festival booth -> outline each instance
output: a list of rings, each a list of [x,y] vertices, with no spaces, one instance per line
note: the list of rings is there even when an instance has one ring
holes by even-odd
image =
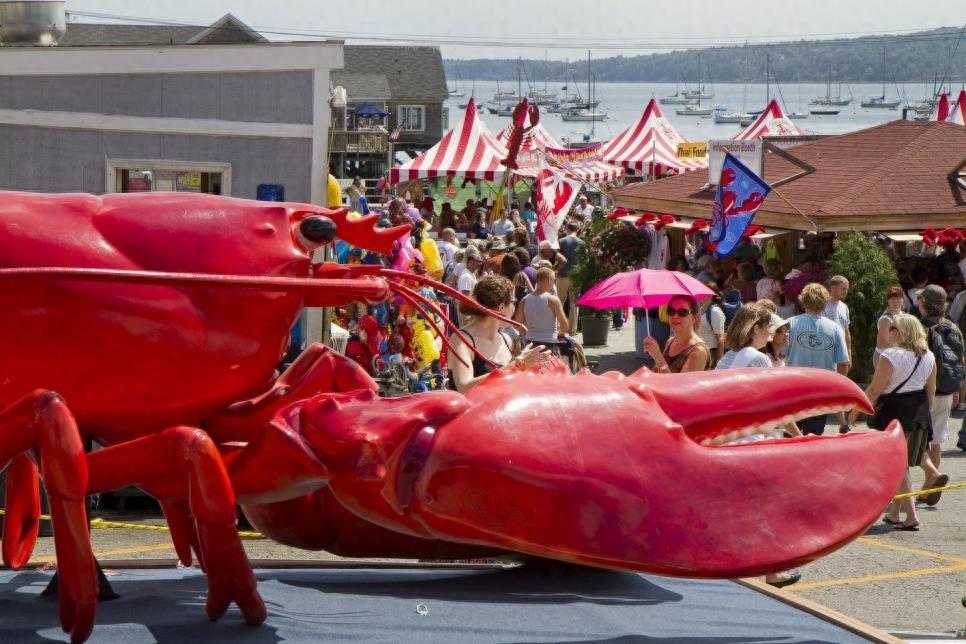
[[[422,194],[424,180],[443,179],[427,186],[436,200],[460,204],[467,198],[493,198],[499,193],[505,169],[501,162],[507,155],[512,126],[506,128],[495,136],[486,127],[471,98],[459,123],[435,146],[418,157],[392,170],[390,174],[390,184],[420,183],[402,187],[412,194]],[[522,194],[527,201],[536,180],[544,167],[549,167],[566,178],[584,184],[599,184],[617,181],[624,175],[624,169],[600,159],[601,145],[574,150],[566,149],[539,123],[532,126],[528,115],[523,126],[527,131],[523,134],[513,175],[508,184],[512,192]]]
[[[645,178],[657,178],[687,173],[707,167],[707,159],[695,159],[677,158],[678,145],[686,142],[670,122],[664,117],[656,100],[652,98],[647,105],[640,119],[611,141],[603,145],[601,151],[601,159],[608,163],[623,167],[630,173],[634,173]]]
[[[760,235],[770,235],[786,269],[792,268],[796,256],[829,248],[824,233],[853,230],[875,231],[894,238],[896,245],[921,238],[920,230],[966,226],[966,168],[966,128],[948,122],[919,122],[899,120],[858,131],[830,137],[795,136],[796,145],[789,145],[788,128],[800,131],[790,121],[783,123],[783,116],[770,109],[738,137],[759,133],[765,144],[758,159],[749,162],[775,190],[766,197],[753,222],[765,228]],[[624,209],[677,217],[678,221],[671,225],[691,227],[693,221],[710,219],[717,178],[701,173],[691,173],[654,183],[625,186],[615,192],[616,204]],[[771,132],[783,132],[785,136],[772,137]],[[901,163],[902,173],[895,171]]]

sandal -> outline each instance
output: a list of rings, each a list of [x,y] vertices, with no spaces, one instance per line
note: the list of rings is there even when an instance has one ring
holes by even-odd
[[[900,531],[920,531],[919,524],[906,525],[906,524],[897,525],[894,529]]]
[[[945,487],[949,481],[949,476],[941,473],[929,486],[924,485],[923,489],[928,489]],[[928,506],[935,506],[939,501],[942,494],[941,490],[924,495],[921,500]]]
[[[898,526],[902,525],[902,521],[900,520],[893,520],[888,517],[889,516],[884,516],[882,519],[883,522],[889,525],[894,526]]]

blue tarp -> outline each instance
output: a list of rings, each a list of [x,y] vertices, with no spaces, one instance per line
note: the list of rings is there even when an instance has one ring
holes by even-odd
[[[852,643],[868,641],[840,627],[734,582],[686,580],[575,567],[550,565],[509,570],[399,569],[334,569],[256,570],[259,588],[268,609],[268,621],[258,628],[246,627],[234,605],[219,622],[209,622],[203,611],[207,587],[205,576],[197,569],[123,569],[110,571],[108,579],[121,598],[97,604],[96,625],[90,643],[135,644],[142,642],[213,643],[339,642],[502,643],[565,643],[782,644]],[[57,621],[57,599],[38,596],[52,576],[49,572],[0,570],[0,642],[65,641]]]

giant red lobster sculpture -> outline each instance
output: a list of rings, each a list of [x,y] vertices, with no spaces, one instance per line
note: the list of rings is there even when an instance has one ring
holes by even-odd
[[[633,376],[497,371],[467,395],[435,392],[397,399],[379,399],[374,382],[355,363],[316,345],[277,380],[273,378],[292,324],[303,307],[379,301],[394,292],[424,310],[430,306],[388,270],[310,264],[310,250],[336,237],[384,253],[406,229],[377,230],[370,219],[351,221],[342,210],[187,194],[63,195],[0,193],[0,365],[0,469],[7,468],[7,511],[2,547],[5,564],[16,567],[28,561],[37,535],[38,469],[50,499],[60,580],[60,622],[75,642],[87,638],[93,627],[97,583],[83,500],[86,495],[135,484],[160,500],[180,559],[188,565],[194,550],[210,581],[206,612],[215,620],[235,601],[250,624],[263,622],[266,613],[233,523],[236,501],[263,533],[284,543],[348,555],[448,556],[489,546],[579,563],[692,577],[731,577],[787,569],[842,546],[874,522],[895,488],[905,465],[905,445],[897,428],[866,434],[730,445],[726,442],[819,411],[869,406],[859,388],[837,374],[795,369]],[[94,438],[109,447],[85,455],[83,439]]]

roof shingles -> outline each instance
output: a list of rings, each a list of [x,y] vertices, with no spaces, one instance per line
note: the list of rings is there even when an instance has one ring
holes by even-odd
[[[855,220],[889,216],[892,230],[903,220],[907,228],[921,227],[917,215],[943,216],[951,223],[966,224],[966,197],[948,178],[951,171],[966,159],[966,127],[948,123],[903,121],[898,120],[859,131],[805,143],[787,150],[789,154],[815,167],[817,171],[780,186],[781,193],[799,209],[818,222],[843,222],[843,217]],[[709,209],[715,193],[701,189],[708,179],[704,173],[696,172],[654,182],[627,186],[615,192],[617,203],[629,207],[652,207],[655,201]],[[800,172],[800,168],[774,154],[768,154],[765,161],[765,178],[771,183]],[[766,200],[760,212],[795,215],[797,210],[773,193]]]

